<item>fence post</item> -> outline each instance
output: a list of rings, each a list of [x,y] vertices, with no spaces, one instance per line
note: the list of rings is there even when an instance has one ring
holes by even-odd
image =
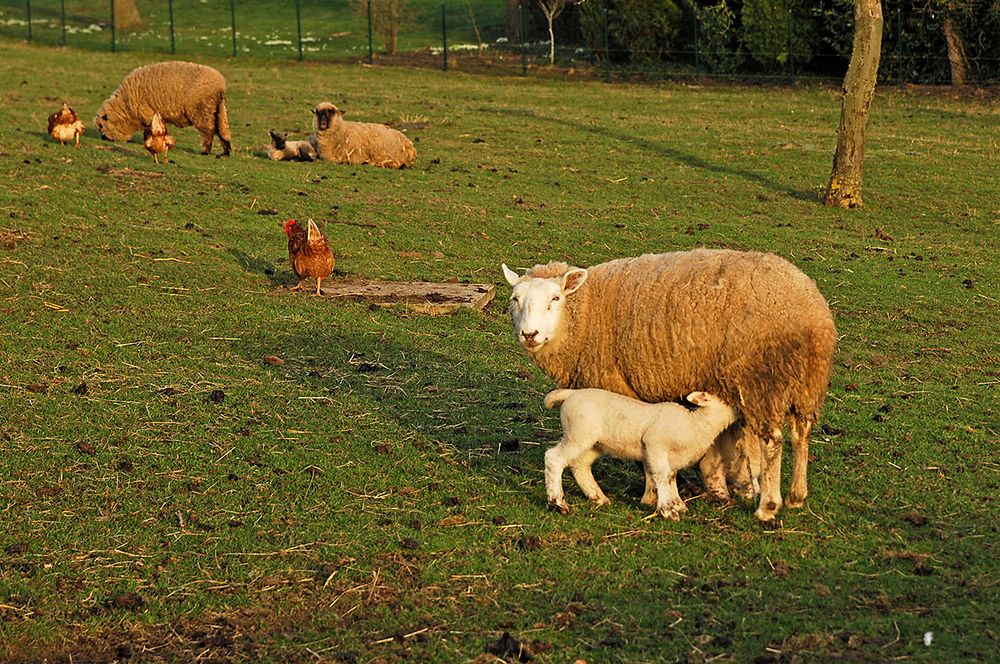
[[[448,72],[448,48],[446,30],[446,6],[442,2],[441,7],[442,33],[443,53],[443,70]]]
[[[26,8],[27,30],[27,41],[30,42],[32,41],[32,32],[31,5],[31,0],[26,0]]]
[[[694,14],[694,65],[697,72],[700,68],[700,54],[699,50],[700,46],[699,41],[699,19],[696,7]]]
[[[171,53],[176,54],[175,35],[175,29],[173,7],[173,0],[168,0],[168,13],[170,32]]]
[[[788,15],[788,26],[787,30],[788,50],[788,59],[789,65],[788,69],[789,77],[789,83],[794,84],[795,80],[794,65],[793,42],[793,17],[792,10],[789,8]]]
[[[526,76],[527,72],[527,59],[525,39],[523,8],[522,4],[518,3],[519,36],[520,42],[521,62],[522,66],[521,71],[521,76]]]
[[[301,22],[301,0],[296,0],[295,4],[296,12],[297,31],[298,55],[298,60],[303,61],[302,31]]]
[[[903,62],[902,45],[902,39],[903,35],[902,22],[901,7],[897,6],[896,14],[897,30],[897,83],[900,87],[904,86]]]
[[[367,0],[367,21],[368,43],[368,63],[373,65],[373,50],[372,27],[372,0]]]
[[[604,0],[603,4],[604,14],[604,43],[605,53],[604,76],[605,82],[611,82],[611,59],[610,52],[609,25],[610,21],[609,16],[609,6],[610,0]]]
[[[116,24],[115,7],[114,0],[110,0],[110,7],[111,29],[111,51],[112,53],[116,52]]]
[[[66,33],[66,27],[65,0],[60,0],[60,14],[61,36],[61,45],[65,46],[67,44]]]
[[[232,56],[237,57],[237,44],[236,27],[235,4],[235,0],[230,0],[231,25],[232,43]]]

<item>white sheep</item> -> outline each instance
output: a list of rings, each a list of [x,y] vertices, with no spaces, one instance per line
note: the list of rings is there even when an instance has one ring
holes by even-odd
[[[369,164],[381,167],[399,169],[412,166],[416,157],[416,151],[411,141],[399,131],[381,124],[343,120],[344,111],[329,102],[323,102],[314,107],[314,131],[309,140],[314,147],[320,160],[344,164]]]
[[[565,513],[569,510],[562,488],[562,472],[568,464],[582,492],[597,506],[610,502],[593,477],[591,465],[602,454],[643,461],[657,491],[656,514],[675,521],[687,509],[676,488],[676,472],[701,460],[719,434],[736,420],[735,410],[713,395],[699,391],[688,394],[687,401],[698,406],[694,411],[673,402],[650,404],[600,389],[557,389],[546,395],[545,404],[549,409],[561,404],[561,420],[564,434],[560,442],[545,453],[545,481],[549,505]]]
[[[789,420],[795,460],[788,505],[801,507],[807,496],[808,433],[817,420],[828,385],[836,339],[835,327],[826,301],[810,278],[781,257],[765,253],[701,249],[615,260],[583,270],[559,262],[535,266],[522,277],[503,265],[504,275],[513,287],[509,312],[517,339],[532,360],[561,387],[604,389],[652,403],[675,400],[695,390],[706,390],[736,407],[742,416],[739,467],[729,473],[745,496],[749,491],[753,451],[760,451],[758,520],[772,520],[782,505],[780,478],[783,425]],[[724,499],[729,496],[719,451],[713,446],[700,465],[711,496]],[[646,502],[653,497],[647,485]]]
[[[308,140],[287,140],[287,132],[279,132],[269,131],[270,143],[267,152],[270,159],[277,161],[315,161],[317,157],[317,152]]]

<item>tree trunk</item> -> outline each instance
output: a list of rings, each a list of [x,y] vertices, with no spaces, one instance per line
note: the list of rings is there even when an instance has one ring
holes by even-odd
[[[510,43],[519,43],[520,39],[520,25],[518,8],[520,4],[520,0],[506,0],[506,37]]]
[[[960,33],[949,14],[945,14],[943,28],[946,40],[951,73],[951,85],[965,85],[967,78],[967,61],[963,41]]]
[[[115,26],[117,30],[129,30],[142,27],[144,24],[137,7],[135,0],[113,0],[114,4]]]
[[[841,116],[831,178],[824,199],[825,205],[833,207],[854,208],[862,206],[861,188],[864,151],[864,140],[870,106],[875,93],[880,54],[883,18],[880,0],[855,0],[855,32],[851,59],[844,81]]]
[[[548,31],[550,39],[550,65],[554,65],[554,57],[555,53],[553,21],[554,22],[555,15],[546,11],[546,17],[548,24]]]

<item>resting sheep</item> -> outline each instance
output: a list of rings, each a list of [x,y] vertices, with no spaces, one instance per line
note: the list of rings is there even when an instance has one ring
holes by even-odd
[[[316,151],[308,140],[299,140],[287,141],[287,132],[277,133],[273,131],[268,131],[271,143],[267,151],[270,159],[277,161],[314,161],[317,157]]]
[[[138,67],[128,74],[119,86],[101,106],[94,121],[104,140],[127,141],[135,133],[149,126],[155,113],[159,113],[165,123],[181,127],[194,126],[201,135],[203,155],[211,152],[214,134],[218,134],[222,147],[222,156],[229,156],[231,149],[231,139],[226,102],[226,82],[221,73],[211,67],[188,62],[170,61]]]
[[[316,151],[319,159],[344,164],[371,164],[377,166],[397,169],[412,166],[417,154],[411,141],[400,132],[384,125],[343,120],[344,112],[329,102],[322,102],[314,108],[314,133],[309,139]]]
[[[657,493],[656,515],[676,521],[687,509],[677,490],[675,473],[701,459],[721,432],[735,422],[737,416],[731,407],[713,395],[701,391],[688,394],[687,401],[698,406],[694,411],[673,402],[650,404],[600,389],[557,389],[546,395],[545,404],[549,409],[561,404],[561,420],[564,434],[560,442],[545,453],[545,480],[549,505],[565,513],[569,510],[562,488],[562,472],[568,464],[581,489],[595,505],[610,503],[591,474],[591,464],[602,454],[643,461],[652,477]]]
[[[522,277],[503,265],[504,274],[513,288],[509,311],[517,339],[532,360],[562,388],[597,387],[652,403],[673,400],[696,389],[707,390],[738,409],[742,417],[742,447],[760,449],[760,500],[755,516],[762,521],[772,520],[782,505],[780,478],[783,424],[789,420],[795,461],[788,505],[801,507],[807,496],[808,434],[819,416],[829,378],[837,335],[828,305],[812,280],[791,264],[774,254],[701,249],[621,259],[580,270],[561,262],[535,266]],[[718,450],[712,448],[701,465],[710,494],[728,498]]]

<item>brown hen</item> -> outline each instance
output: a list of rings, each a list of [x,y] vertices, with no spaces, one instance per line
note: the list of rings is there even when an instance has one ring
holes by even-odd
[[[163,153],[164,159],[164,163],[168,163],[168,152],[175,144],[175,139],[167,133],[166,127],[159,113],[154,113],[150,126],[144,130],[144,147],[154,156],[154,160],[158,164],[158,155]]]
[[[335,259],[327,239],[312,220],[308,221],[307,229],[300,226],[294,219],[289,219],[283,227],[288,238],[288,251],[293,272],[300,281],[292,290],[298,290],[303,288],[303,283],[308,279],[313,277],[316,281],[316,295],[321,294],[321,281],[332,273],[335,263]]]
[[[84,126],[83,122],[79,120],[75,112],[64,102],[62,109],[50,115],[48,119],[48,132],[50,136],[64,145],[68,141],[75,140],[76,147],[80,148],[80,137],[84,130]]]

